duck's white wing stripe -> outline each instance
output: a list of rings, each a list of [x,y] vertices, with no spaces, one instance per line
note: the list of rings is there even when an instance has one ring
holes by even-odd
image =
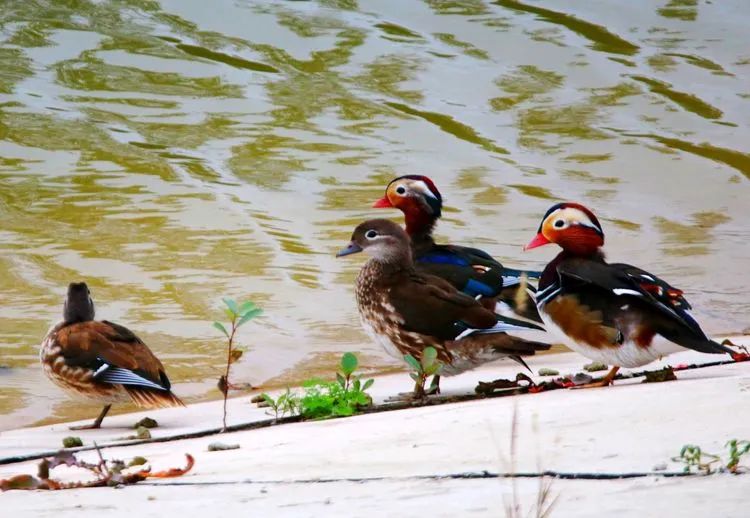
[[[162,386],[138,375],[132,371],[125,369],[105,364],[105,365],[98,369],[94,376],[95,380],[114,384],[131,385],[160,390],[167,390]]]
[[[547,302],[556,296],[561,292],[562,288],[558,287],[552,291],[547,292],[540,296],[540,293],[537,293],[536,302],[537,306],[539,307]]]
[[[641,297],[644,295],[640,292],[635,290],[624,288],[616,288],[612,290],[614,294],[619,295],[632,295]]]
[[[461,340],[461,339],[474,334],[486,334],[523,331],[538,330],[543,329],[535,324],[537,323],[529,322],[529,325],[518,325],[502,321],[498,321],[493,327],[484,329],[469,328],[460,333],[454,340]],[[523,323],[523,321],[519,321],[519,322]]]

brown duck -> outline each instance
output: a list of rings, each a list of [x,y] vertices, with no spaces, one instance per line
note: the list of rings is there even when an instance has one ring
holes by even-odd
[[[389,354],[401,360],[407,353],[419,359],[424,349],[431,346],[437,350],[439,359],[444,365],[442,373],[449,376],[459,374],[490,361],[509,357],[525,365],[521,357],[550,348],[548,344],[524,340],[508,335],[506,331],[542,329],[534,324],[500,316],[485,308],[473,298],[459,291],[450,283],[442,278],[418,272],[415,268],[408,235],[396,224],[388,220],[374,219],[360,224],[355,230],[348,246],[336,255],[340,257],[364,251],[372,257],[362,268],[356,281],[356,298],[363,327],[374,340],[382,345]],[[416,386],[415,396],[422,397],[421,386]],[[433,388],[438,389],[438,379],[433,381]]]
[[[88,286],[82,282],[69,284],[63,312],[63,320],[50,330],[41,345],[40,358],[46,375],[56,384],[72,395],[99,401],[105,404],[101,413],[91,425],[78,427],[74,429],[97,429],[113,403],[131,400],[139,407],[152,408],[184,406],[183,402],[170,391],[170,383],[162,364],[151,351],[138,337],[125,327],[108,321],[95,321],[94,305]]]

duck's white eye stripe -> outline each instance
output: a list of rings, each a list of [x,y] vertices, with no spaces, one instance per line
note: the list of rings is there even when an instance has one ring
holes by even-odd
[[[417,181],[413,184],[420,192],[429,197],[434,199],[438,199],[435,195],[424,181],[418,180],[420,181]]]

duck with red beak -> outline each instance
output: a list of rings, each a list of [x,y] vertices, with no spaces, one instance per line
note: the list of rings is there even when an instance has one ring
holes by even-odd
[[[567,346],[590,359],[614,366],[603,380],[586,386],[605,386],[611,383],[620,367],[639,367],[671,353],[689,349],[710,354],[733,354],[732,350],[708,338],[688,311],[691,307],[681,291],[649,272],[628,264],[607,262],[603,256],[604,233],[598,219],[588,208],[576,203],[560,203],[551,207],[544,216],[536,235],[524,249],[528,250],[551,244],[557,244],[563,250],[544,268],[536,296],[536,305],[548,331],[558,336]]]
[[[448,244],[436,244],[432,234],[435,226],[442,213],[443,199],[434,182],[429,177],[418,175],[407,175],[396,178],[388,184],[384,196],[372,205],[376,208],[397,208],[404,214],[406,231],[409,236],[416,267],[418,271],[443,278],[459,290],[475,298],[479,298],[486,307],[507,316],[524,318],[536,322],[542,321],[526,290],[535,291],[523,278],[539,278],[539,272],[517,270],[506,268],[485,251],[474,248]]]

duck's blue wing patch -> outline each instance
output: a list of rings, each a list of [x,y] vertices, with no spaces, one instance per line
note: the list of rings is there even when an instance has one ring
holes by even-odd
[[[464,258],[454,253],[446,251],[441,251],[439,252],[431,252],[423,255],[417,258],[417,262],[440,264],[450,264],[458,266],[470,266],[469,262]]]

